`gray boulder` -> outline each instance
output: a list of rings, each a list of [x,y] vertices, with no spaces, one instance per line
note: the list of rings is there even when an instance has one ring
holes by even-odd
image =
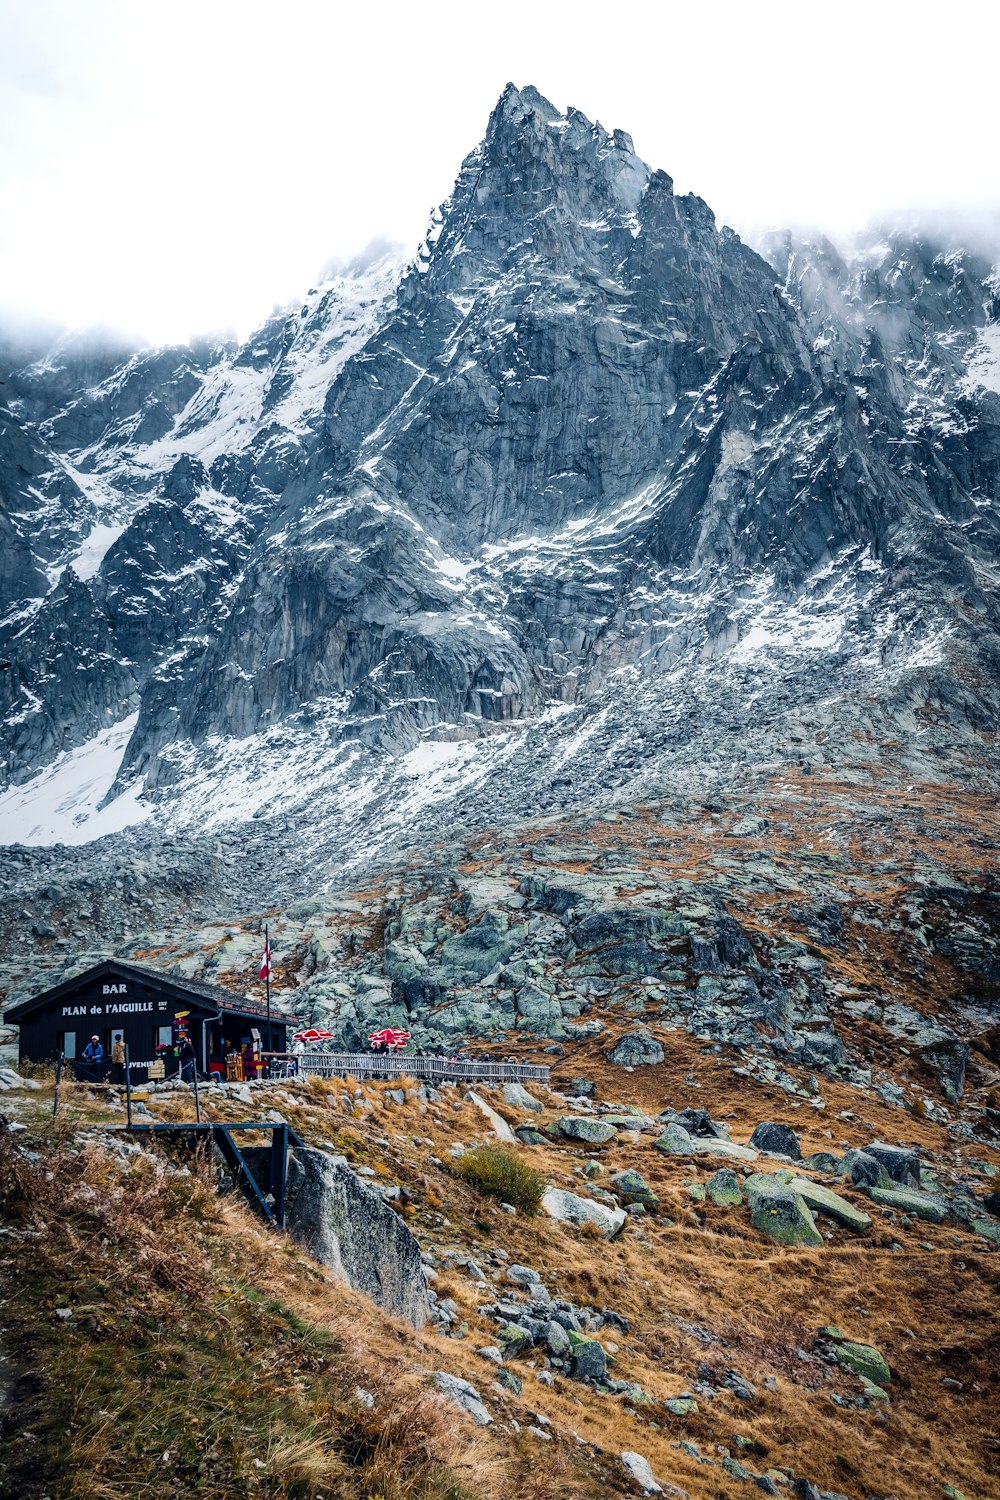
[[[673,1115],[674,1122],[686,1130],[691,1137],[702,1139],[716,1139],[727,1140],[731,1139],[728,1131],[722,1126],[713,1121],[707,1111],[690,1108]]]
[[[803,1165],[812,1170],[827,1173],[837,1173],[839,1165],[838,1158],[830,1152],[820,1151],[812,1153],[803,1160]]]
[[[620,1454],[622,1464],[631,1480],[636,1484],[643,1494],[663,1494],[662,1487],[656,1482],[649,1461],[642,1455],[634,1451],[625,1451]]]
[[[542,1209],[552,1217],[579,1226],[585,1223],[594,1224],[604,1236],[609,1237],[619,1232],[626,1221],[626,1214],[623,1209],[609,1207],[592,1199],[587,1199],[562,1189],[550,1187],[542,1197]]]
[[[625,1034],[607,1055],[610,1061],[621,1066],[645,1066],[663,1063],[664,1053],[662,1046],[649,1032],[637,1030]]]
[[[911,1185],[917,1188],[921,1187],[921,1163],[917,1153],[907,1148],[887,1145],[878,1141],[870,1143],[864,1148],[867,1154],[878,1160],[890,1178],[905,1187]]]
[[[439,1388],[453,1404],[470,1416],[477,1425],[484,1426],[489,1425],[494,1420],[483,1403],[477,1389],[468,1382],[445,1372],[436,1372],[433,1378]]]
[[[497,1343],[501,1350],[504,1358],[514,1358],[530,1349],[534,1342],[531,1330],[520,1324],[508,1323],[497,1333]]]
[[[610,1113],[602,1116],[603,1121],[614,1126],[617,1130],[656,1133],[660,1128],[657,1120],[636,1111],[628,1111],[620,1113]]]
[[[719,1206],[736,1206],[742,1203],[743,1199],[738,1177],[732,1168],[721,1168],[708,1179],[705,1185],[705,1193],[709,1201]]]
[[[850,1148],[837,1165],[837,1175],[846,1176],[856,1185],[868,1187],[873,1186],[890,1187],[892,1180],[879,1160],[868,1152],[857,1148]]]
[[[312,1148],[297,1148],[290,1153],[286,1193],[286,1223],[293,1238],[355,1290],[362,1291],[387,1312],[402,1317],[418,1329],[423,1328],[429,1313],[426,1282],[418,1242],[407,1226],[349,1166],[345,1159]]]
[[[565,1358],[570,1353],[570,1343],[567,1331],[561,1324],[553,1319],[548,1322],[544,1338],[545,1347],[547,1352],[551,1357],[559,1359]]]
[[[792,1177],[787,1185],[801,1197],[812,1213],[821,1213],[856,1232],[864,1232],[871,1227],[871,1217],[850,1203],[838,1194],[823,1186],[803,1177]]]
[[[561,1134],[569,1138],[592,1144],[602,1144],[611,1140],[616,1134],[615,1127],[602,1121],[584,1116],[565,1116],[560,1118],[558,1125]]]
[[[515,1108],[527,1111],[531,1113],[541,1113],[544,1106],[526,1090],[523,1085],[517,1082],[508,1082],[503,1085],[503,1095],[505,1103]]]
[[[682,1126],[672,1123],[667,1126],[663,1133],[655,1143],[656,1149],[666,1154],[674,1154],[681,1155],[692,1154],[694,1150],[694,1143],[692,1138]]]
[[[889,1188],[871,1187],[869,1191],[872,1200],[881,1206],[893,1208],[901,1212],[935,1223],[942,1223],[949,1215],[948,1206],[941,1200],[918,1190],[903,1188]]]
[[[570,1330],[567,1334],[571,1351],[571,1372],[574,1379],[602,1382],[607,1376],[607,1358],[603,1346],[596,1340]]]
[[[959,1101],[963,1093],[970,1048],[968,1043],[935,1028],[927,1028],[926,1033],[916,1037],[918,1055],[930,1069],[938,1075],[947,1098],[955,1104]]]
[[[515,1143],[517,1139],[514,1131],[505,1119],[500,1115],[483,1099],[473,1091],[469,1091],[465,1097],[467,1101],[472,1103],[484,1117],[499,1141],[506,1143]]]
[[[755,1173],[745,1182],[745,1191],[750,1207],[752,1225],[783,1245],[821,1246],[824,1242],[811,1213],[801,1196],[775,1175]]]
[[[802,1154],[797,1136],[792,1128],[784,1124],[773,1122],[762,1122],[755,1129],[750,1139],[750,1145],[760,1150],[773,1154],[787,1156],[794,1160],[801,1160]]]
[[[654,1144],[655,1148],[667,1154],[685,1155],[718,1156],[736,1160],[753,1161],[758,1157],[757,1151],[751,1147],[745,1147],[726,1139],[715,1137],[704,1138],[692,1136],[678,1124],[672,1122]]]
[[[612,1190],[627,1204],[639,1203],[647,1207],[655,1207],[659,1202],[658,1195],[637,1170],[628,1168],[612,1176],[609,1184]]]

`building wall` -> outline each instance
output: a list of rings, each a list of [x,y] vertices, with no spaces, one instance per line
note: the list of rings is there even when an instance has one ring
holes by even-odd
[[[42,1062],[51,1061],[61,1052],[80,1059],[93,1033],[98,1035],[104,1048],[105,1063],[109,1063],[113,1037],[120,1031],[129,1049],[131,1078],[135,1082],[146,1081],[149,1064],[156,1059],[156,1040],[171,1041],[178,1012],[190,1011],[183,1023],[191,1037],[201,1062],[201,1029],[206,1007],[192,999],[169,998],[153,980],[106,974],[93,979],[24,1018],[20,1025],[19,1049],[22,1060]]]

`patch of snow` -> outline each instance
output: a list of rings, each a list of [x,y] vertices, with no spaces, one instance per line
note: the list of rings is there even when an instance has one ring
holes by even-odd
[[[434,558],[437,569],[449,579],[459,583],[463,582],[466,578],[479,564],[474,560],[464,561],[448,556],[441,556]]]
[[[404,775],[410,777],[419,777],[434,772],[458,759],[467,758],[468,743],[449,741],[425,741],[403,756],[399,762],[398,769]]]
[[[135,713],[75,749],[62,753],[54,762],[22,785],[14,786],[0,796],[0,841],[4,844],[46,845],[55,844],[79,845],[130,826],[147,818],[150,810],[141,803],[141,785],[138,781],[105,807],[99,806],[114,782],[127,745],[139,716]]]
[[[967,394],[975,394],[980,388],[1000,394],[1000,324],[992,324],[979,331],[973,353],[968,362],[966,375],[959,381],[959,388]]]
[[[80,579],[86,582],[96,575],[106,554],[121,535],[125,528],[123,524],[110,524],[99,521],[94,525],[78,551],[69,564]]]

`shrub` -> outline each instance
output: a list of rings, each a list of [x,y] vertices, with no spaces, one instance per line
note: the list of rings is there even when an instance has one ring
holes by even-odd
[[[531,1167],[514,1151],[486,1145],[467,1151],[456,1163],[453,1170],[457,1176],[481,1192],[513,1205],[528,1214],[537,1214],[546,1185],[546,1177]]]

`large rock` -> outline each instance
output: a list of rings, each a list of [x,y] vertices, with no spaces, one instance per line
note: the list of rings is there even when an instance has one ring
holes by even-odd
[[[618,1065],[631,1067],[654,1065],[664,1061],[663,1047],[649,1032],[638,1030],[623,1035],[613,1049],[607,1054],[610,1061]]]
[[[0,1087],[13,1090],[17,1089],[32,1090],[39,1090],[43,1086],[36,1080],[23,1077],[12,1068],[6,1067],[0,1067]]]
[[[751,1147],[745,1147],[729,1140],[716,1137],[693,1137],[678,1124],[670,1123],[654,1145],[665,1154],[683,1155],[719,1156],[736,1160],[753,1161],[758,1160],[758,1152]]]
[[[871,1217],[828,1188],[802,1177],[793,1177],[788,1184],[792,1191],[798,1193],[812,1213],[822,1213],[856,1232],[865,1232],[871,1225]]]
[[[519,1324],[513,1323],[508,1323],[497,1333],[497,1343],[500,1348],[505,1359],[514,1358],[531,1348],[534,1341],[532,1332]]]
[[[957,1104],[963,1093],[970,1048],[968,1043],[935,1028],[927,1028],[927,1036],[919,1035],[915,1038],[917,1054],[939,1078],[946,1096],[952,1102]]]
[[[878,1160],[890,1178],[905,1187],[911,1185],[917,1188],[921,1187],[921,1165],[919,1155],[911,1149],[889,1145],[876,1141],[868,1144],[864,1149],[867,1154]]]
[[[569,1329],[567,1334],[570,1346],[571,1372],[574,1379],[603,1382],[607,1374],[607,1358],[604,1347],[597,1341]]]
[[[821,1336],[833,1344],[833,1351],[838,1363],[867,1382],[882,1388],[888,1385],[892,1378],[889,1366],[881,1352],[875,1347],[848,1339],[838,1328],[827,1327],[821,1330]]]
[[[545,1347],[549,1355],[554,1358],[561,1359],[568,1355],[571,1347],[567,1331],[560,1323],[552,1319],[547,1322],[544,1338]]]
[[[742,1204],[743,1198],[738,1177],[731,1168],[721,1168],[710,1177],[704,1185],[707,1199],[718,1206],[736,1206]]]
[[[656,1482],[649,1461],[642,1455],[634,1451],[625,1451],[620,1454],[622,1464],[630,1478],[644,1494],[663,1494],[662,1487]]]
[[[508,1082],[503,1085],[503,1094],[505,1103],[515,1108],[533,1113],[541,1113],[544,1106],[518,1082]]]
[[[914,1189],[870,1187],[869,1193],[873,1201],[882,1206],[893,1208],[903,1213],[909,1214],[927,1221],[937,1223],[943,1222],[948,1216],[949,1212],[947,1205],[940,1199]]]
[[[344,1158],[313,1149],[297,1147],[290,1153],[286,1191],[286,1225],[293,1238],[352,1287],[366,1294],[387,1312],[404,1318],[416,1328],[422,1328],[428,1316],[427,1288],[418,1242],[404,1222],[351,1169]]]
[[[445,1372],[436,1372],[433,1378],[438,1387],[453,1404],[472,1418],[477,1425],[485,1426],[493,1422],[493,1418],[483,1403],[478,1391],[471,1383]]]
[[[752,1224],[775,1241],[784,1245],[818,1246],[823,1244],[822,1236],[816,1227],[811,1213],[801,1196],[775,1175],[756,1173],[748,1178],[744,1186],[750,1207]]]
[[[637,1170],[628,1168],[612,1176],[609,1184],[612,1190],[626,1203],[640,1203],[647,1207],[655,1207],[659,1202],[658,1195]]]
[[[682,1126],[670,1123],[655,1143],[655,1148],[665,1154],[678,1155],[694,1154],[694,1140]]]
[[[591,1199],[584,1198],[565,1190],[550,1187],[542,1197],[542,1209],[553,1218],[576,1225],[593,1224],[606,1238],[619,1232],[628,1217],[623,1209],[610,1207]]]
[[[660,1129],[658,1121],[646,1115],[633,1111],[601,1115],[603,1122],[612,1125],[619,1131],[649,1132],[654,1133]]]
[[[973,1218],[970,1226],[974,1232],[987,1239],[1000,1249],[1000,1224],[994,1219]]]
[[[891,1187],[892,1180],[878,1158],[858,1148],[850,1148],[837,1164],[836,1170],[839,1175],[848,1177],[855,1185],[868,1187],[873,1186]]]
[[[717,1138],[694,1139],[693,1146],[694,1154],[709,1157],[721,1157],[740,1161],[753,1162],[758,1160],[759,1153],[750,1146],[743,1146],[733,1141]]]
[[[693,1138],[730,1140],[729,1132],[722,1126],[714,1121],[707,1111],[693,1108],[689,1108],[674,1115],[673,1120],[688,1132]]]
[[[484,1100],[473,1091],[469,1091],[466,1097],[480,1112],[488,1122],[491,1129],[499,1141],[506,1143],[516,1143],[517,1137],[514,1131],[507,1121]]]
[[[603,1121],[585,1116],[564,1116],[559,1119],[558,1126],[561,1133],[568,1138],[591,1144],[603,1144],[614,1138],[616,1131],[614,1126]]]
[[[773,1154],[786,1156],[794,1160],[800,1160],[802,1155],[798,1139],[793,1129],[787,1125],[774,1122],[763,1122],[756,1127],[750,1139],[750,1145],[760,1150]]]

